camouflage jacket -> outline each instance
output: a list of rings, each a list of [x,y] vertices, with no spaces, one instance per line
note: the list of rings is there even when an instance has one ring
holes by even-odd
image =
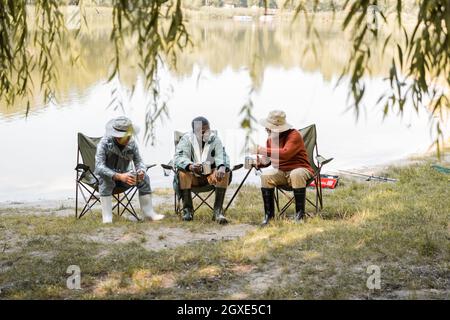
[[[139,153],[138,147],[133,137],[126,146],[121,150],[115,142],[113,137],[105,136],[98,142],[95,158],[95,174],[101,176],[113,177],[115,173],[123,173],[129,171],[131,169],[131,161],[133,161],[136,171],[141,170],[146,171],[146,167]]]

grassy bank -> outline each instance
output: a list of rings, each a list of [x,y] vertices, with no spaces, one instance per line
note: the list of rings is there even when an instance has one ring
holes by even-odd
[[[258,188],[246,187],[229,213],[232,223],[224,228],[212,223],[209,211],[205,210],[196,215],[194,223],[183,223],[173,216],[171,203],[159,207],[171,217],[156,223],[133,223],[122,219],[109,226],[100,224],[100,212],[77,221],[72,218],[2,213],[0,223],[0,299],[39,298],[94,298],[147,298],[151,299],[178,298],[257,298],[292,299],[323,298],[449,298],[450,208],[449,176],[436,172],[427,163],[417,166],[390,169],[389,175],[400,179],[396,184],[343,181],[339,188],[324,195],[325,206],[320,217],[308,219],[306,224],[298,225],[287,220],[278,220],[270,227],[261,229],[257,226],[262,217],[262,206]],[[79,265],[81,270],[81,290],[66,289],[67,269],[69,265]],[[378,265],[381,271],[381,290],[369,290],[366,286],[368,265]]]

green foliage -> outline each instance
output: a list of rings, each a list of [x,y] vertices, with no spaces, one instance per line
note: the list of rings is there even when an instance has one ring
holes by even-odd
[[[418,111],[424,106],[440,120],[431,122],[435,129],[437,149],[439,150],[443,141],[442,128],[446,119],[446,113],[450,108],[450,2],[441,0],[422,0],[414,11],[416,15],[416,21],[413,28],[409,28],[403,21],[402,17],[405,13],[404,5],[406,1],[396,0],[392,9],[388,7],[383,11],[379,6],[376,13],[371,11],[380,2],[375,0],[366,0],[362,1],[346,1],[343,9],[349,11],[342,25],[344,30],[348,29],[352,31],[353,50],[350,58],[342,73],[341,79],[350,75],[349,87],[354,109],[358,115],[360,108],[364,106],[363,99],[366,93],[365,76],[372,74],[368,64],[371,58],[373,43],[383,40],[385,48],[388,44],[394,49],[390,70],[385,79],[389,84],[390,90],[379,97],[378,104],[383,105],[383,111],[386,116],[388,112],[396,112],[403,114],[407,101]],[[378,15],[379,22],[384,28],[380,29],[371,27],[366,21],[369,14],[374,14]],[[394,39],[392,35],[397,32],[402,34],[400,41]]]
[[[34,85],[30,76],[31,72],[36,68],[39,72],[39,85],[48,100],[52,93],[51,81],[57,77],[57,71],[55,67],[55,61],[61,54],[66,43],[65,38],[66,29],[63,16],[59,9],[60,3],[55,0],[43,1],[35,6],[35,13],[34,29],[31,29],[25,1],[13,1],[1,0],[0,6],[0,98],[8,104],[13,104],[16,98],[30,95],[30,88]],[[36,50],[30,51],[29,44],[33,45]],[[28,101],[27,108],[28,113],[29,107]]]
[[[113,0],[79,1],[78,6],[69,6],[69,8],[79,8],[82,22],[79,27],[68,30],[66,17],[63,11],[67,2],[54,0],[18,1],[0,0],[0,100],[10,106],[18,99],[26,99],[28,112],[34,89],[39,88],[43,93],[46,101],[53,98],[58,77],[58,63],[76,63],[78,56],[71,48],[71,42],[79,35],[81,28],[88,28],[83,8],[87,5],[109,5],[113,8],[111,38],[115,47],[111,64],[110,80],[121,77],[121,62],[130,48],[137,49],[139,56],[138,67],[144,75],[146,88],[154,94],[155,100],[149,107],[149,124],[146,131],[152,136],[152,124],[159,115],[166,113],[164,103],[156,99],[160,94],[158,86],[158,69],[162,61],[176,66],[176,58],[191,41],[184,24],[183,6],[223,6],[223,0],[202,1],[174,0],[141,0],[137,1]],[[369,89],[365,81],[372,73],[370,63],[374,58],[374,47],[380,42],[392,52],[386,54],[393,56],[391,66],[385,78],[391,88],[378,99],[378,103],[383,109],[384,114],[396,112],[402,114],[407,106],[411,105],[417,110],[425,106],[436,119],[429,118],[434,130],[439,151],[442,143],[443,129],[450,106],[450,2],[445,0],[423,0],[417,1],[393,0],[322,0],[238,1],[225,2],[240,6],[258,6],[275,7],[293,10],[294,18],[307,22],[306,36],[315,39],[310,48],[317,58],[317,46],[322,43],[314,23],[314,17],[317,12],[344,10],[346,17],[340,23],[342,29],[349,32],[352,45],[352,51],[340,78],[348,82],[350,103],[357,116],[364,106],[364,99]],[[262,78],[254,75],[261,75],[258,54],[262,49],[257,38],[250,43],[256,59],[250,72],[254,90],[259,88]],[[415,22],[412,27],[403,21],[404,14],[415,15]],[[242,122],[247,129],[251,114],[247,112],[248,117]],[[34,20],[26,11],[33,11]],[[38,77],[32,77],[32,71],[37,72]],[[124,40],[128,36],[133,40]]]
[[[58,79],[58,72],[56,64],[69,56],[72,63],[76,63],[77,57],[73,53],[70,47],[71,40],[78,37],[82,28],[88,28],[85,12],[85,2],[79,1],[78,7],[65,7],[63,2],[55,0],[46,1],[42,0],[33,1],[33,6],[28,6],[26,1],[14,1],[0,0],[0,100],[9,105],[13,105],[16,98],[25,98],[29,100],[36,85],[43,91],[45,100],[51,99],[54,94],[54,86]],[[184,27],[183,14],[181,6],[181,0],[170,1],[166,0],[142,0],[133,2],[118,0],[108,2],[113,6],[111,39],[115,47],[111,65],[110,81],[118,77],[120,80],[121,61],[129,43],[124,42],[125,36],[133,36],[134,44],[137,48],[140,60],[138,66],[145,78],[147,90],[157,91],[157,72],[162,53],[169,57],[171,63],[175,64],[176,58],[175,50],[181,50],[189,44],[189,37]],[[62,10],[71,10],[73,8],[75,13],[70,19],[81,19],[84,24],[80,23],[75,27],[75,31],[69,30],[68,25],[73,25],[73,20],[72,22]],[[34,83],[32,79],[32,71],[37,71],[39,75],[39,83]]]

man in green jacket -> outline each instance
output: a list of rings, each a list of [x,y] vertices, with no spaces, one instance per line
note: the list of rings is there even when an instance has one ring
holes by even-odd
[[[229,158],[221,141],[215,131],[211,131],[209,121],[203,117],[197,117],[192,122],[192,132],[186,133],[177,144],[174,162],[175,166],[178,171],[179,186],[183,202],[183,221],[189,221],[193,219],[193,208],[191,190],[192,187],[199,187],[207,185],[215,185],[215,198],[213,219],[222,225],[228,222],[224,215],[223,208],[224,197],[230,180],[230,169]],[[209,165],[212,170],[207,170]],[[205,162],[208,165],[204,166]]]

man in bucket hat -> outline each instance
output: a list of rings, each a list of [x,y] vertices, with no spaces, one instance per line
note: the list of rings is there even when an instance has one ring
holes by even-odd
[[[286,113],[277,109],[269,113],[268,117],[259,121],[261,125],[265,127],[269,137],[266,143],[266,147],[258,146],[254,146],[252,152],[260,155],[264,155],[270,158],[273,169],[264,171],[261,176],[261,188],[264,205],[265,215],[262,224],[263,226],[267,225],[274,216],[274,189],[276,186],[287,185],[292,186],[295,199],[296,212],[294,219],[299,222],[303,219],[305,212],[306,188],[306,182],[313,174],[313,170],[310,165],[302,136],[298,130],[292,129],[292,126],[286,122]]]
[[[99,180],[99,187],[100,199],[102,210],[103,223],[112,223],[112,193],[114,188],[118,185],[122,185],[129,186],[136,185],[139,191],[139,201],[141,209],[145,218],[151,220],[161,220],[165,216],[156,213],[153,209],[152,202],[152,193],[150,185],[150,180],[146,172],[146,168],[139,153],[138,147],[133,137],[137,132],[137,128],[133,126],[131,120],[123,116],[121,116],[109,121],[106,126],[106,133],[98,144],[95,159],[95,173]],[[133,162],[135,168],[136,174],[129,172],[131,162]]]

